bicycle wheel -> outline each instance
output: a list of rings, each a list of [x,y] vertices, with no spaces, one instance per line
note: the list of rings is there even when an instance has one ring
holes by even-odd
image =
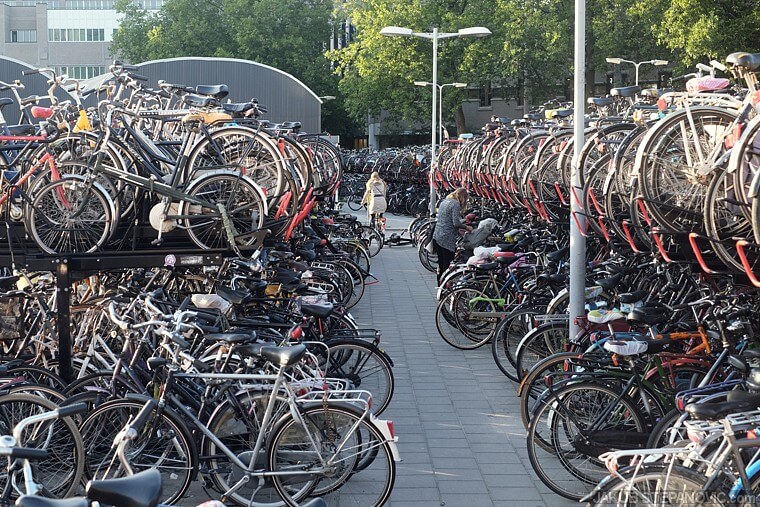
[[[522,339],[535,325],[533,316],[545,313],[540,308],[521,308],[510,312],[498,325],[491,343],[491,347],[492,355],[497,366],[508,378],[516,382],[520,381],[516,369],[516,360],[517,346]]]
[[[496,316],[497,308],[489,296],[478,288],[462,287],[449,292],[439,303],[436,310],[436,326],[440,336],[450,345],[461,350],[466,350],[478,348],[486,344],[493,336],[499,320]],[[487,315],[494,314],[493,318]]]
[[[271,395],[271,391],[250,391],[236,395],[234,401],[228,399],[213,413],[208,422],[208,428],[217,438],[245,464],[249,464],[253,458],[256,441],[261,430],[261,423]],[[202,447],[202,455],[210,457],[207,468],[215,490],[224,496],[246,473],[233,463],[223,452],[221,446],[211,439],[205,438]],[[281,506],[283,502],[270,477],[265,477],[261,486],[257,477],[253,478],[241,488],[226,497],[240,507],[247,507],[252,504],[258,507]],[[288,410],[285,398],[278,398],[272,420],[276,421]],[[262,471],[266,469],[266,445],[264,445],[255,459],[255,470]]]
[[[709,491],[706,476],[683,466],[664,464],[646,464],[624,468],[617,471],[617,476],[607,480],[588,502],[587,506],[631,506],[676,505],[684,507],[719,507],[737,504],[730,502],[728,496],[718,491]]]
[[[327,405],[310,407],[301,412],[303,423],[290,416],[284,419],[273,432],[268,459],[270,471],[291,473],[273,476],[274,485],[288,505],[295,506],[308,495],[312,493],[321,495],[328,505],[382,506],[390,496],[395,480],[395,464],[390,447],[381,432],[355,409],[344,406]],[[363,459],[370,453],[376,454],[369,464]]]
[[[528,429],[534,412],[536,408],[542,401],[542,395],[546,390],[546,385],[544,380],[547,375],[561,373],[565,371],[565,365],[567,360],[572,359],[577,359],[579,354],[576,352],[559,352],[548,357],[540,361],[531,368],[523,378],[518,389],[518,396],[520,396],[520,411],[523,424],[526,430]],[[554,383],[557,383],[558,378],[553,376]],[[575,372],[569,372],[568,375],[573,375]]]
[[[321,347],[315,348],[315,352],[320,362],[320,367],[325,373],[325,377],[349,380],[352,389],[368,390],[372,395],[372,408],[375,415],[381,414],[389,405],[395,388],[395,381],[390,360],[374,345],[359,340],[343,339],[328,339],[324,342],[329,348],[329,358],[325,356],[327,352]]]
[[[349,274],[351,286],[349,292],[350,296],[346,304],[346,308],[350,309],[358,303],[363,297],[365,290],[365,280],[360,268],[356,263],[349,259],[343,259],[337,258],[334,262],[344,268]]]
[[[85,457],[82,439],[76,426],[70,417],[31,424],[25,429],[20,440],[16,445],[48,450],[49,455],[46,459],[38,461],[33,465],[35,481],[43,486],[43,495],[58,498],[63,498],[74,494],[79,486],[84,467]],[[23,419],[30,416],[56,410],[59,406],[47,399],[27,394],[12,394],[0,397],[0,434],[11,435],[14,427]],[[8,475],[4,473],[0,475],[0,491],[5,488]],[[23,477],[14,477],[18,485],[23,484]]]
[[[163,488],[161,503],[173,503],[182,498],[194,477],[197,470],[197,452],[194,441],[189,431],[179,417],[165,408],[159,415],[154,408],[152,415],[128,450],[128,459],[135,472],[153,468],[161,471]],[[81,431],[87,457],[84,475],[89,479],[99,479],[116,478],[124,475],[124,471],[113,454],[112,444],[116,435],[143,407],[143,402],[130,400],[116,400],[102,404],[86,417],[81,426]]]
[[[355,193],[348,196],[346,204],[352,211],[359,211],[362,206],[361,201],[363,194],[359,193]]]
[[[601,453],[623,447],[626,435],[644,435],[646,426],[634,403],[625,397],[617,401],[618,393],[606,386],[589,382],[581,382],[561,387],[538,408],[528,430],[527,443],[529,460],[540,480],[554,492],[566,498],[578,501],[591,491],[607,474],[605,467],[597,458]],[[595,421],[613,403],[612,412],[599,422]],[[593,423],[597,424],[594,431],[588,430]]]
[[[263,225],[266,212],[265,200],[260,189],[241,175],[225,171],[204,175],[189,186],[188,194],[205,201],[214,207],[208,207],[186,201],[182,202],[179,214],[184,216],[188,234],[193,242],[202,249],[229,248],[233,243],[239,246],[250,246],[257,240],[254,236],[239,236],[260,229]],[[225,220],[221,213],[220,206],[224,208],[229,219],[230,231],[225,225]]]
[[[558,322],[550,322],[542,325],[532,330],[527,334],[523,338],[518,345],[516,355],[516,367],[518,378],[522,379],[525,374],[535,365],[543,359],[556,353],[564,351],[564,344],[567,340],[568,334],[568,324],[564,321]]]
[[[52,254],[81,253],[93,252],[100,249],[110,236],[116,219],[113,201],[98,183],[88,183],[80,176],[67,176],[41,187],[33,198],[25,217],[25,228],[42,252]]]
[[[708,183],[715,162],[725,150],[723,146],[725,135],[735,119],[738,113],[715,107],[700,106],[678,111],[670,114],[648,131],[637,152],[635,166],[647,209],[658,224],[669,230],[684,231],[698,230],[702,225],[704,201]]]
[[[348,258],[360,267],[364,272],[369,273],[371,264],[370,257],[368,250],[362,242],[357,240],[352,241],[335,241],[334,244],[339,250],[348,254]]]
[[[367,247],[370,257],[376,256],[384,246],[384,239],[382,234],[378,230],[368,226],[361,226],[361,238]]]
[[[19,364],[15,365],[9,365],[4,369],[0,369],[0,376],[2,379],[22,377],[27,381],[33,383],[48,386],[60,391],[66,391],[67,384],[59,375],[43,367],[27,364]]]

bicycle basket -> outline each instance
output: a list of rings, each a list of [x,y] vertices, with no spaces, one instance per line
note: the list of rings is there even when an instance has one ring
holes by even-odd
[[[21,338],[24,335],[23,300],[20,296],[5,296],[0,298],[0,340],[13,340]]]

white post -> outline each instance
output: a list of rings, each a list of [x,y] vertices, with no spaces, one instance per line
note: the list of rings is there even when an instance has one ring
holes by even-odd
[[[433,28],[432,36],[433,50],[433,68],[432,91],[432,108],[431,131],[431,158],[429,175],[430,197],[429,211],[432,216],[435,212],[437,202],[435,188],[433,183],[437,159],[436,140],[437,135],[436,131],[437,111],[437,93],[438,89],[437,82],[437,56],[438,34],[438,28]]]
[[[577,223],[571,214],[570,221],[570,272],[569,335],[572,339],[578,332],[578,327],[575,323],[575,318],[585,314],[585,264],[586,248],[585,239],[578,227],[585,227],[585,215],[578,213],[583,211],[573,194],[580,198],[581,188],[581,168],[577,165],[585,140],[584,136],[585,80],[585,0],[575,0],[575,49],[574,68],[575,72],[574,89],[574,155],[571,168],[571,184],[576,192],[570,191],[571,211],[576,213]]]
[[[437,129],[438,135],[438,146],[441,146],[443,142],[443,125],[442,120],[443,114],[442,116],[443,104],[443,89],[446,85],[442,85],[438,87],[439,99],[439,103],[438,105],[439,109]]]
[[[639,80],[639,67],[641,64],[641,62],[633,64],[635,65],[635,85],[638,86]]]

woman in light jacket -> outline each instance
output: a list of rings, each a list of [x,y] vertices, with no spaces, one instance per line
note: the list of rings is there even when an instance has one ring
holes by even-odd
[[[367,205],[370,217],[376,219],[382,217],[387,208],[387,203],[386,199],[387,187],[386,183],[381,179],[378,172],[373,172],[366,184],[366,189],[363,197],[361,203]]]

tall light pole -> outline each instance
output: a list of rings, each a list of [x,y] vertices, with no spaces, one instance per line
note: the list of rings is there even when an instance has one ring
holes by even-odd
[[[658,59],[636,62],[620,58],[614,57],[606,57],[606,62],[613,65],[619,65],[623,63],[629,63],[635,66],[635,85],[639,85],[639,69],[641,65],[646,64],[651,64],[657,66],[666,66],[669,62],[666,60],[662,60]]]
[[[437,85],[439,97],[438,104],[438,146],[441,146],[443,142],[443,133],[444,129],[443,120],[443,87],[452,86],[455,88],[467,88],[467,83],[455,82],[453,83],[449,83]],[[414,86],[432,86],[432,83],[423,81],[414,81]]]
[[[436,93],[438,87],[437,80],[437,65],[438,43],[439,39],[444,39],[456,37],[482,37],[490,35],[491,31],[484,27],[474,27],[464,28],[452,33],[439,33],[438,28],[433,28],[433,32],[415,32],[411,29],[394,26],[386,26],[380,32],[381,35],[388,36],[395,36],[408,37],[413,36],[432,40],[433,44],[433,81],[432,79],[433,90],[431,124],[431,157],[429,177],[430,193],[430,214],[434,215],[437,201],[434,183],[435,167],[437,160],[436,137],[437,106]]]

